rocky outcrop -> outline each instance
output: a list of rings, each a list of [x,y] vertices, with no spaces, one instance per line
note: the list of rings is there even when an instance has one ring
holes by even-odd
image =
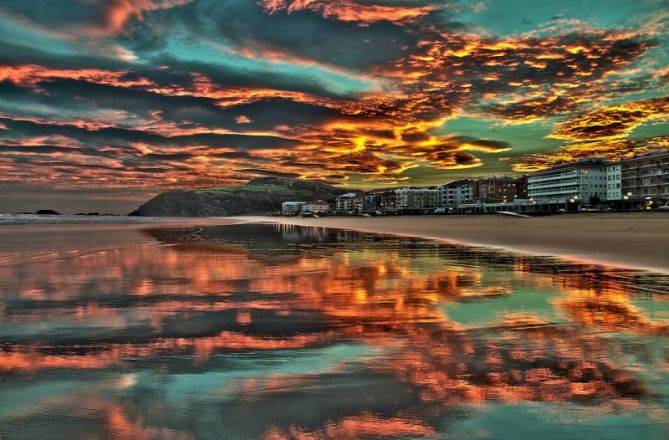
[[[332,200],[338,195],[348,191],[319,182],[277,178],[260,178],[251,180],[245,185],[233,187],[225,187],[201,190],[175,190],[164,192],[145,203],[129,215],[140,216],[180,216],[197,217],[270,214],[281,209],[281,203],[290,200],[312,200],[317,199]]]

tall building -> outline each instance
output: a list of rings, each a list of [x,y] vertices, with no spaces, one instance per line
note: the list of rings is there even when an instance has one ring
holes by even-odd
[[[515,179],[516,187],[516,199],[528,199],[528,179],[527,175],[523,175]]]
[[[480,179],[476,182],[477,188],[477,199],[483,203],[491,203],[510,202],[517,198],[527,198],[527,180],[525,176],[518,178],[503,176],[499,177],[496,176]]]
[[[363,208],[363,195],[354,192],[350,192],[336,197],[336,208],[337,212],[362,212]]]
[[[395,190],[387,190],[379,193],[379,202],[378,206],[380,211],[385,212],[397,212],[397,194]]]
[[[301,211],[305,213],[320,214],[328,213],[330,210],[330,205],[327,201],[321,200],[316,200],[314,201],[307,201],[302,207]]]
[[[557,165],[545,170],[532,173],[528,176],[528,197],[539,204],[543,204],[575,202],[588,204],[593,199],[607,200],[607,168],[608,162],[600,158],[584,158],[573,163]]]
[[[620,160],[622,196],[626,196],[632,199],[659,196],[669,196],[669,150],[659,150]]]
[[[607,165],[607,191],[606,200],[611,201],[621,200],[623,195],[622,193],[621,172],[621,166],[620,162],[614,162]]]
[[[437,188],[400,188],[395,190],[396,196],[396,201],[395,203],[396,209],[404,211],[424,211],[436,208],[438,200],[438,192]]]
[[[282,203],[282,214],[287,215],[294,215],[298,214],[302,211],[302,207],[307,203],[303,201],[287,201]]]
[[[363,196],[363,211],[368,213],[372,213],[380,209],[380,202],[381,196],[380,192],[374,192],[368,193]]]
[[[478,188],[475,181],[471,179],[462,179],[441,185],[438,190],[438,205],[444,207],[455,207],[460,204],[465,204],[472,203],[476,200]]]

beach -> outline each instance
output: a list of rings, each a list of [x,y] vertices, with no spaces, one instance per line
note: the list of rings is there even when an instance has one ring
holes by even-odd
[[[498,215],[474,215],[384,216],[368,217],[356,216],[300,217],[243,216],[233,217],[119,217],[6,215],[0,217],[0,226],[67,224],[100,224],[195,225],[222,225],[236,223],[272,223],[340,229],[432,239],[441,241],[506,250],[530,255],[556,257],[572,261],[579,261],[661,273],[669,273],[669,213],[583,213],[527,218]]]
[[[523,218],[498,215],[478,216],[391,216],[369,217],[323,217],[319,218],[251,216],[234,218],[240,221],[263,222],[343,229],[418,237],[496,248],[534,255],[548,256],[664,273],[669,273],[669,213],[596,213],[590,214],[567,214],[555,216]]]
[[[669,429],[667,296],[669,276],[561,262],[420,239],[328,228],[299,227],[225,219],[147,219],[145,223],[117,216],[114,223],[29,223],[0,226],[0,394],[0,435],[1,439],[147,438],[196,439],[333,439],[410,438],[467,440],[476,438],[551,439],[664,439]],[[372,218],[368,225],[454,223],[514,220],[491,218]],[[309,219],[312,223],[361,222],[361,218]]]

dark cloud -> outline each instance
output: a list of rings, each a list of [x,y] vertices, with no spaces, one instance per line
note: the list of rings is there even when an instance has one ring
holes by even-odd
[[[488,156],[516,148],[510,141],[489,138],[487,132],[472,136],[443,132],[445,121],[463,115],[512,125],[563,117],[551,137],[575,144],[552,153],[554,158],[575,157],[587,151],[618,151],[631,146],[624,142],[635,127],[667,114],[666,98],[621,103],[629,94],[663,90],[669,82],[666,68],[652,71],[640,63],[648,51],[663,43],[656,30],[598,28],[581,23],[566,29],[542,27],[524,34],[497,35],[463,20],[477,5],[433,0],[314,0],[309,2],[286,0],[114,0],[106,3],[81,0],[23,2],[8,0],[0,6],[4,18],[35,39],[19,39],[13,31],[0,32],[0,182],[23,181],[46,186],[89,185],[163,188],[220,185],[260,175],[342,180],[353,177],[366,182],[396,183],[424,172],[435,177],[439,171],[484,166]],[[528,167],[551,162],[545,156],[528,156]],[[606,99],[619,104],[601,107]],[[53,44],[35,44],[52,38]]]
[[[97,129],[87,129],[76,126],[76,121],[61,121],[55,120],[48,123],[24,120],[14,120],[0,116],[0,123],[7,126],[12,134],[26,137],[37,136],[55,135],[79,140],[83,143],[99,145],[127,146],[133,143],[143,143],[165,147],[182,147],[194,145],[205,145],[213,147],[226,147],[252,150],[257,149],[281,149],[294,147],[297,143],[293,140],[267,135],[219,134],[212,133],[166,136],[138,130],[110,127],[105,127]]]
[[[250,168],[245,168],[237,170],[237,171],[246,175],[262,176],[273,177],[296,178],[300,176],[298,173],[292,173],[276,171],[271,170]]]
[[[290,14],[284,13],[269,14],[253,1],[225,0],[206,4],[192,6],[203,8],[197,17],[211,17],[218,25],[217,30],[220,36],[234,43],[245,50],[267,56],[267,51],[318,61],[324,64],[362,70],[366,70],[402,56],[408,48],[415,45],[419,36],[409,33],[404,27],[388,22],[377,22],[365,27],[361,27],[353,23],[329,20],[308,10],[296,11]]]

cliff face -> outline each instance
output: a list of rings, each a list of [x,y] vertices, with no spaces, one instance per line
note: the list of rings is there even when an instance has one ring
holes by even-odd
[[[310,200],[321,199],[331,201],[337,196],[349,190],[339,188],[315,181],[306,181],[278,178],[260,178],[249,181],[246,185],[225,187],[200,190],[176,190],[164,192],[145,203],[129,215],[142,216],[185,216],[194,217],[268,214],[281,209],[281,203],[290,200]]]

